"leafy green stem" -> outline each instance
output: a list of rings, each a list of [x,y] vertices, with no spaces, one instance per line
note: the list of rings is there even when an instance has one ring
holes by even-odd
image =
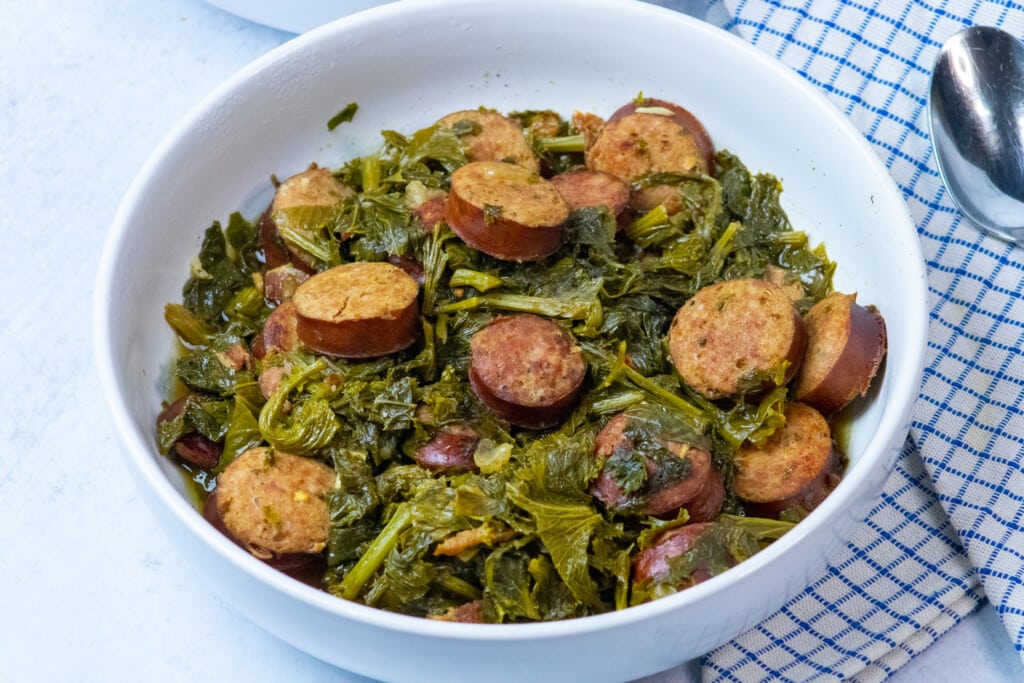
[[[380,567],[396,544],[399,536],[411,523],[412,515],[408,504],[399,504],[393,516],[350,571],[344,577],[340,584],[342,598],[354,600],[362,591],[366,583]]]

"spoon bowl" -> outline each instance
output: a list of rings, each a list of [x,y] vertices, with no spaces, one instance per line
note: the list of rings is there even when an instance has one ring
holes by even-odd
[[[975,26],[957,33],[943,45],[933,71],[929,101],[929,118],[934,150],[939,171],[952,199],[965,215],[987,233],[1016,244],[1024,244],[1024,46],[1012,35],[992,27]]]

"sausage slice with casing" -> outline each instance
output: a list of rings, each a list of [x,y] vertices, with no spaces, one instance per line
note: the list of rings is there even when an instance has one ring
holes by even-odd
[[[337,206],[346,199],[354,196],[355,192],[335,178],[332,172],[325,168],[313,168],[288,178],[278,186],[271,204],[260,220],[258,228],[260,241],[269,268],[275,268],[290,262],[310,273],[316,272],[318,260],[290,236],[306,237],[309,230],[309,223],[318,223],[317,219],[328,219]]]
[[[218,477],[215,492],[216,514],[231,537],[255,556],[265,560],[292,554],[318,554],[325,548],[329,527],[329,509],[324,497],[333,487],[335,479],[334,470],[319,461],[276,451],[263,446],[242,452]]]
[[[677,311],[669,331],[669,350],[673,364],[683,380],[697,392],[710,399],[758,393],[787,383],[797,371],[806,346],[806,335],[801,317],[784,291],[776,285],[757,279],[739,279],[711,285],[701,289]]]
[[[621,223],[629,203],[630,193],[629,185],[618,177],[599,171],[583,169],[559,174],[552,177],[550,181],[562,196],[571,211],[587,207],[604,206]]]
[[[689,524],[669,530],[659,535],[653,544],[636,555],[633,561],[633,580],[639,584],[667,576],[670,570],[669,560],[678,557],[691,550],[696,542],[713,525],[706,523]],[[690,577],[691,582],[695,584],[710,578],[710,571],[705,567],[696,567]]]
[[[484,404],[511,424],[532,429],[541,429],[559,424],[571,411],[586,374],[586,365],[581,351],[569,334],[556,324],[532,314],[497,318],[471,337],[468,377],[473,391]]]
[[[875,306],[863,307],[857,304],[853,296],[834,292],[813,306],[804,318],[808,335],[808,344],[803,363],[794,387],[794,398],[813,406],[826,415],[835,414],[858,396],[865,395],[886,353],[887,341],[885,322]]]
[[[264,298],[269,302],[280,304],[290,299],[299,285],[310,277],[309,273],[288,263],[284,265],[269,269],[265,274],[263,288]]]
[[[480,441],[479,435],[468,426],[455,424],[439,429],[431,440],[416,450],[413,457],[417,464],[424,468],[434,472],[454,473],[458,472],[479,471],[474,459],[474,453]]]
[[[362,358],[382,356],[407,348],[415,341],[418,327],[418,286],[413,278],[396,266],[383,262],[355,262],[336,267],[315,275],[296,289],[292,301],[296,310],[298,338],[308,347],[323,354],[349,358]]]
[[[690,135],[697,150],[698,158],[697,168],[703,172],[709,174],[713,171],[715,150],[709,134],[699,119],[682,106],[672,102],[655,98],[645,98],[641,100],[629,102],[618,109],[608,118],[606,125],[630,116],[643,114],[667,117],[684,129]]]
[[[743,501],[748,512],[757,516],[776,517],[784,510],[799,507],[808,512],[822,502],[837,482],[839,461],[832,442],[830,428],[824,417],[814,408],[802,403],[790,403],[785,410],[786,424],[772,435],[761,448],[745,443],[734,455],[735,472],[734,487],[736,495]]]
[[[450,190],[445,206],[445,220],[454,232],[471,247],[499,259],[519,262],[540,260],[558,251],[562,240],[562,227],[569,215],[569,208],[555,187],[535,173],[514,164],[486,161],[466,164],[452,173]]]
[[[502,161],[518,165],[534,173],[539,173],[539,162],[525,138],[522,129],[518,123],[498,113],[478,110],[465,110],[449,114],[438,120],[438,126],[459,130],[460,124],[467,129],[461,135],[467,158],[470,162],[477,161]]]
[[[607,120],[596,138],[586,151],[587,168],[606,172],[630,182],[638,181],[651,174],[665,172],[685,173],[696,171],[710,174],[713,170],[713,147],[704,126],[689,112],[675,103],[654,99],[648,99],[639,103],[632,102],[622,107]],[[662,203],[670,214],[676,213],[683,207],[677,190],[671,185],[656,185],[651,187],[634,189],[631,199],[631,207],[638,212],[646,212]]]
[[[253,353],[258,359],[263,359],[274,351],[287,353],[293,350],[299,343],[297,328],[298,323],[295,306],[291,301],[285,301],[272,311],[265,321],[262,330],[253,343]]]
[[[654,452],[642,453],[630,432],[631,420],[625,413],[620,413],[610,420],[595,439],[595,455],[604,461],[603,469],[591,486],[590,491],[605,507],[617,512],[634,512],[657,516],[674,516],[683,506],[687,509],[693,521],[711,521],[720,511],[725,495],[723,479],[713,465],[708,451],[691,445],[654,438],[647,439],[646,446]],[[642,458],[642,484],[634,490],[627,490],[622,472],[631,466],[637,457]]]

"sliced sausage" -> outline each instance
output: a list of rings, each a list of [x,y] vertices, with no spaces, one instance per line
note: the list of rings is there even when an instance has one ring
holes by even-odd
[[[265,273],[263,289],[264,297],[267,301],[278,304],[291,299],[297,287],[308,279],[310,275],[289,262],[272,268]]]
[[[292,300],[296,313],[298,338],[309,348],[324,354],[349,358],[362,358],[382,356],[407,348],[415,341],[418,327],[418,287],[414,279],[398,267],[384,262],[355,262],[336,267],[315,275],[297,289]]]
[[[326,546],[329,524],[329,511],[325,496],[334,486],[335,476],[333,469],[316,460],[292,455],[263,447],[256,447],[243,452],[217,477],[216,510],[230,536],[255,556],[264,559],[295,553],[319,554]]]
[[[302,569],[315,571],[321,562],[322,556],[308,553],[286,553],[279,555],[271,555],[267,557],[259,557],[262,561],[278,570],[303,580],[303,576],[292,572]],[[217,491],[215,490],[205,499],[202,511],[203,517],[218,531],[237,545],[246,549],[244,545],[237,540],[228,529],[220,515],[217,504]],[[320,579],[323,575],[322,569],[315,578]],[[319,582],[307,582],[315,586]]]
[[[418,261],[410,257],[398,255],[392,255],[387,257],[387,262],[399,268],[412,278],[420,286],[424,285],[425,275],[423,265]]]
[[[276,268],[291,263],[291,255],[277,231],[270,207],[268,207],[261,216],[257,226],[259,243],[264,255],[265,264],[269,268]],[[304,272],[312,272],[313,269],[299,261],[297,267],[302,268]]]
[[[428,233],[432,233],[436,224],[444,221],[444,214],[447,197],[447,193],[443,193],[426,200],[411,209],[417,220],[421,228]]]
[[[802,300],[806,295],[805,288],[801,280],[784,268],[772,264],[768,264],[763,279],[781,288],[792,301],[796,302]]]
[[[195,432],[184,435],[176,440],[173,447],[174,452],[184,461],[201,468],[210,469],[217,466],[223,451],[223,445],[213,441],[199,433]]]
[[[464,425],[450,425],[439,430],[430,441],[423,445],[414,453],[413,458],[421,467],[436,472],[456,473],[478,470],[474,460],[474,454],[480,438],[474,430]]]
[[[569,208],[553,185],[536,174],[513,164],[486,161],[466,164],[451,175],[451,188],[445,206],[445,220],[454,232],[471,247],[499,259],[519,262],[540,260],[558,251],[562,241],[562,227],[569,215]]]
[[[775,376],[786,362],[782,384],[787,383],[797,371],[806,346],[806,335],[801,317],[784,291],[771,283],[755,279],[740,279],[711,285],[701,289],[677,311],[669,331],[669,350],[673,364],[683,380],[697,392],[710,399],[757,393],[776,387]]]
[[[273,352],[279,352],[288,353],[298,346],[299,340],[297,329],[298,322],[295,305],[291,301],[287,301],[273,310],[265,321],[261,332],[253,343],[253,353],[258,359],[263,359]]]
[[[683,555],[692,549],[696,541],[713,525],[705,523],[689,524],[666,531],[658,537],[653,545],[639,552],[633,559],[633,579],[637,584],[664,577],[669,571],[669,560]],[[711,577],[708,567],[696,567],[690,578],[694,585]]]
[[[715,150],[709,134],[699,119],[680,105],[664,100],[653,98],[646,98],[641,101],[632,101],[621,107],[609,117],[607,123],[612,123],[635,114],[642,113],[667,116],[683,128],[691,135],[698,150],[702,162],[699,167],[701,171],[710,174],[714,167],[714,160]]]
[[[438,121],[438,125],[449,128],[456,127],[460,124],[467,125],[472,130],[461,135],[467,158],[470,162],[477,161],[502,161],[518,165],[536,174],[539,170],[539,163],[531,148],[524,137],[522,128],[515,121],[495,112],[475,110],[463,110],[446,115]]]
[[[268,266],[274,268],[290,261],[307,272],[317,272],[317,259],[281,234],[279,228],[282,221],[288,220],[289,212],[303,209],[332,208],[356,194],[353,190],[339,181],[328,168],[312,168],[287,179],[278,186],[270,207],[260,220],[259,235]]]
[[[586,207],[603,206],[621,223],[630,199],[630,189],[628,184],[620,178],[604,172],[584,169],[555,175],[550,180],[571,210],[575,210]]]
[[[639,489],[627,493],[616,479],[614,468],[604,467],[591,486],[590,493],[612,511],[633,512],[657,516],[673,516],[685,506],[694,521],[708,521],[716,517],[724,500],[724,487],[722,477],[713,466],[710,455],[706,450],[685,444],[669,441],[663,441],[664,457],[676,458],[677,462],[659,462],[651,458],[644,458],[645,481]],[[595,455],[605,461],[614,456],[631,455],[635,449],[635,443],[627,431],[630,421],[625,413],[613,417],[595,439]]]
[[[253,364],[252,356],[247,349],[240,344],[233,344],[224,350],[216,354],[218,361],[225,367],[236,371],[251,368]]]
[[[590,149],[590,148],[600,135],[605,123],[604,119],[595,114],[587,112],[574,111],[571,120],[571,128],[583,135],[585,151]]]
[[[745,443],[734,455],[735,468],[734,487],[736,495],[743,501],[748,512],[758,516],[775,517],[788,508],[799,507],[808,512],[819,504],[836,485],[838,478],[837,469],[839,460],[835,452],[828,423],[816,409],[801,403],[790,403],[785,410],[786,424],[772,435],[761,448]]]
[[[427,187],[421,181],[413,180],[406,185],[404,200],[406,206],[416,218],[422,230],[427,233],[432,233],[435,225],[444,220],[444,207],[447,196],[447,191]]]
[[[450,608],[444,613],[437,615],[427,615],[427,619],[452,622],[481,624],[485,623],[484,614],[484,600],[476,600],[458,606]]]
[[[170,450],[185,462],[198,467],[209,469],[215,467],[219,462],[223,449],[222,445],[197,432],[189,432],[177,438]],[[175,401],[158,414],[157,423],[171,422],[181,416],[191,395],[191,393]]]
[[[606,172],[631,182],[639,180],[653,173],[664,172],[686,173],[696,171],[710,173],[713,168],[713,150],[708,136],[702,125],[688,112],[677,105],[660,100],[648,99],[639,106],[633,102],[619,109],[605,124],[600,133],[586,152],[586,163],[589,168]],[[676,213],[683,207],[676,188],[666,184],[634,190],[631,199],[631,207],[638,213],[646,212],[662,203],[670,214]]]
[[[258,382],[261,394],[267,401],[279,389],[290,368],[286,366],[271,366],[265,368],[259,376]]]
[[[532,429],[541,429],[559,424],[571,411],[586,375],[586,366],[581,350],[567,332],[553,322],[530,315],[497,318],[474,335],[470,342],[470,363],[468,375],[472,389],[479,399],[493,411],[511,424]]]
[[[856,303],[855,297],[834,292],[813,306],[804,318],[808,335],[808,344],[803,363],[795,384],[794,398],[813,406],[826,415],[835,414],[858,396],[865,396],[887,350],[887,337],[884,319],[874,306],[863,307]]]

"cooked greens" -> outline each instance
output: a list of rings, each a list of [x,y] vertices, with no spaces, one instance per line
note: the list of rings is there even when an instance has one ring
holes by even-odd
[[[654,581],[633,582],[630,562],[659,535],[689,521],[684,509],[675,520],[657,519],[635,508],[612,511],[598,504],[588,491],[603,468],[627,495],[637,494],[655,478],[684,477],[690,462],[671,455],[666,442],[697,443],[708,449],[729,484],[732,454],[744,441],[762,443],[784,422],[785,387],[738,404],[708,401],[683,386],[667,359],[665,335],[676,309],[707,284],[743,277],[762,278],[770,266],[782,267],[804,286],[803,310],[829,293],[834,264],[791,225],[779,202],[781,184],[770,175],[752,173],[730,152],[717,153],[717,173],[658,173],[641,180],[634,189],[655,185],[675,187],[683,208],[670,216],[661,205],[617,233],[615,217],[602,207],[573,211],[560,252],[539,263],[499,261],[468,247],[442,223],[424,230],[411,209],[420,198],[447,189],[451,172],[467,162],[460,136],[472,131],[432,126],[408,135],[385,130],[380,150],[336,169],[335,176],[355,192],[338,206],[304,213],[301,206],[277,217],[284,243],[313,257],[320,268],[359,260],[415,263],[422,271],[422,335],[414,347],[381,359],[345,360],[317,357],[303,350],[252,357],[263,323],[274,307],[263,299],[264,260],[255,224],[234,213],[226,229],[216,222],[207,230],[180,304],[168,304],[164,315],[183,345],[172,375],[188,392],[180,414],[159,424],[158,443],[166,453],[182,435],[195,432],[224,446],[215,475],[246,449],[259,445],[324,461],[336,471],[322,585],[336,596],[410,614],[439,617],[468,602],[482,601],[483,617],[490,622],[561,619],[616,610],[687,587],[698,569],[712,575],[751,555],[791,526],[785,522],[745,518],[740,504],[727,495],[725,511],[688,553],[669,560],[669,572]],[[551,319],[574,335],[589,365],[582,401],[559,428],[540,432],[512,429],[479,403],[467,381],[468,339],[498,314],[528,312]],[[514,114],[547,169],[561,170],[582,164],[583,138],[551,111]],[[432,472],[416,464],[411,456],[443,427],[468,424],[479,437],[473,456],[478,472]],[[631,417],[627,435],[637,448],[617,451],[604,463],[594,455],[596,435],[611,415],[625,411]],[[329,129],[351,119],[357,107],[352,103],[329,121]],[[275,387],[261,387],[271,370],[280,378]]]

